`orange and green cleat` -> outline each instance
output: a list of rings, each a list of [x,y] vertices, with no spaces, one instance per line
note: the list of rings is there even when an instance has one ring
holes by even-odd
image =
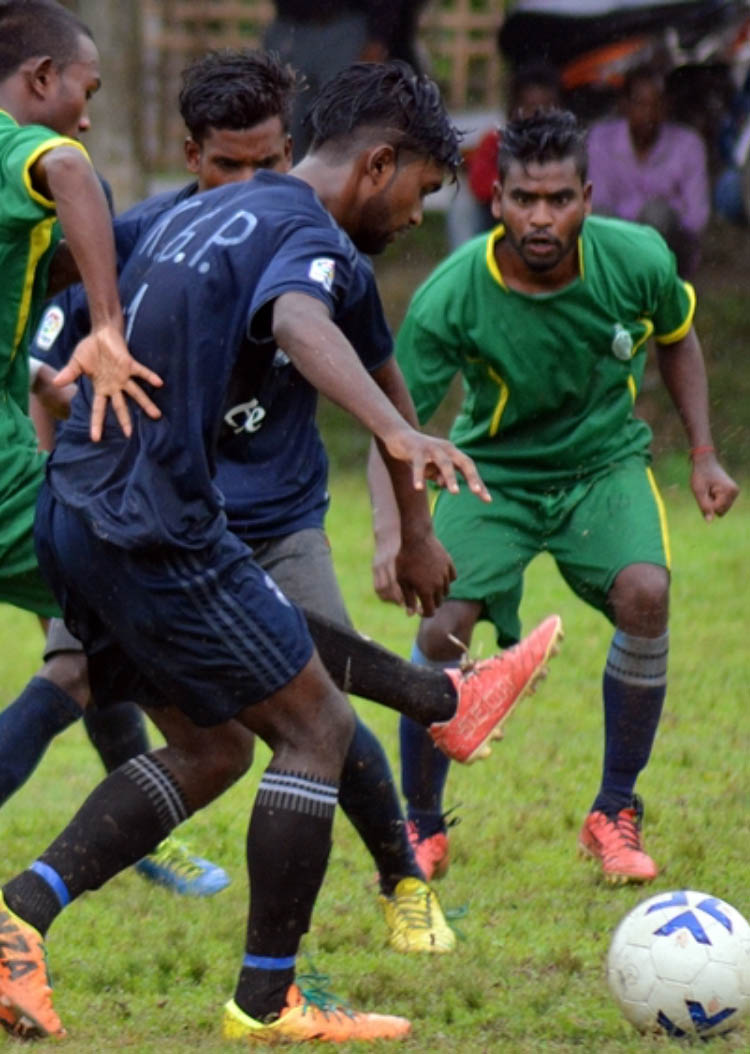
[[[52,1005],[50,984],[47,970],[44,943],[39,932],[8,909],[0,894],[0,1020],[6,1029],[20,1038],[63,1037],[65,1033],[61,1022]]]
[[[305,989],[293,984],[287,992],[287,1001],[278,1018],[269,1023],[263,1023],[247,1016],[232,999],[226,1004],[222,1028],[223,1038],[267,1045],[313,1041],[341,1043],[403,1038],[411,1031],[411,1024],[406,1018],[368,1013],[351,1010],[320,988]]]
[[[612,884],[643,883],[653,880],[658,874],[658,868],[654,861],[643,849],[640,832],[643,810],[641,799],[636,794],[630,807],[624,808],[611,818],[601,811],[593,811],[587,816],[579,835],[578,843],[581,854],[601,862],[603,874],[606,881]]]
[[[406,877],[400,880],[390,896],[380,894],[379,899],[389,931],[388,944],[394,950],[405,953],[429,953],[438,954],[450,952],[455,948],[456,934],[446,921],[436,895],[425,882],[415,877]]]
[[[452,759],[467,763],[490,756],[490,740],[503,738],[502,725],[520,699],[533,692],[538,681],[546,675],[546,664],[558,651],[563,635],[561,618],[554,614],[545,619],[524,639],[498,656],[473,664],[467,669],[445,669],[455,686],[458,698],[456,712],[450,720],[429,725],[429,731],[435,744]]]

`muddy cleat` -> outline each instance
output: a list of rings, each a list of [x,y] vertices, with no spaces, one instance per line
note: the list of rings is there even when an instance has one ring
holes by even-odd
[[[406,877],[399,882],[390,896],[381,894],[378,898],[389,930],[388,945],[398,952],[446,953],[454,950],[456,939],[455,933],[447,923],[435,894],[426,883],[416,877]]]
[[[183,896],[206,897],[218,893],[230,884],[229,875],[220,867],[207,860],[193,855],[183,843],[170,836],[161,842],[154,851],[136,864],[135,868],[142,876]]]
[[[232,999],[225,1006],[222,1033],[224,1039],[269,1045],[319,1040],[323,1042],[375,1041],[381,1039],[394,1039],[406,1036],[411,1030],[411,1023],[405,1018],[354,1011],[342,1005],[327,993],[319,989],[304,990],[292,984],[287,992],[287,1003],[276,1020],[265,1024],[247,1016]]]
[[[19,1038],[30,1039],[51,1036],[61,1037],[66,1034],[61,1022],[52,1005],[50,984],[47,970],[44,943],[39,932],[8,909],[0,894],[0,1020],[5,1028]]]
[[[448,836],[446,832],[437,832],[420,840],[416,824],[412,821],[407,821],[406,829],[408,838],[412,848],[416,862],[428,882],[441,878],[447,873],[450,861],[450,849]]]
[[[448,669],[444,671],[453,681],[458,697],[456,713],[450,720],[430,725],[428,730],[436,745],[452,759],[467,763],[490,756],[489,740],[502,738],[502,725],[520,699],[533,691],[538,681],[546,675],[546,664],[558,651],[563,635],[561,618],[555,615],[548,617],[520,642],[499,655],[475,664],[468,670]]]
[[[658,874],[658,867],[642,846],[640,831],[643,813],[642,800],[634,795],[632,806],[623,809],[613,818],[600,811],[589,813],[579,834],[578,845],[582,855],[601,861],[603,874],[606,881],[612,884],[639,883],[652,881]]]

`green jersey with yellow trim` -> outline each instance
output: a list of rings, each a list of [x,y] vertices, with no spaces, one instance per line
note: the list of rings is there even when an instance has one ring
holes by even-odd
[[[2,296],[0,300],[0,386],[24,408],[28,406],[28,382],[27,365],[19,371],[25,376],[25,391],[17,376],[17,360],[25,360],[30,333],[38,321],[46,291],[49,262],[60,237],[54,201],[47,199],[32,186],[30,170],[41,155],[57,146],[68,145],[84,149],[80,144],[38,125],[19,125],[7,112],[0,110],[0,273],[2,277]]]
[[[24,573],[33,568],[33,551],[29,542],[29,526],[35,495],[42,477],[42,459],[37,450],[36,434],[28,414],[29,386],[28,343],[39,319],[46,292],[49,263],[60,236],[55,204],[37,191],[32,184],[31,169],[41,155],[58,146],[73,146],[83,150],[81,144],[39,125],[19,125],[7,112],[0,110],[0,273],[2,284],[0,299],[0,560],[5,574]]]
[[[663,239],[653,229],[617,220],[590,216],[584,223],[579,243],[579,274],[572,283],[554,292],[530,295],[507,288],[497,266],[493,247],[505,234],[502,226],[465,244],[443,262],[415,294],[397,339],[397,357],[423,424],[435,412],[457,372],[463,379],[463,401],[450,433],[453,442],[472,457],[489,486],[512,482],[545,487],[588,476],[635,453],[647,454],[652,434],[645,423],[634,416],[634,402],[643,377],[648,337],[665,344],[684,338],[692,323],[696,299],[692,287],[677,276],[674,258]]]

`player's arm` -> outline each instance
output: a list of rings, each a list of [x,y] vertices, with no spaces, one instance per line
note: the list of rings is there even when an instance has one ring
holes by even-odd
[[[695,331],[692,326],[683,338],[675,342],[657,345],[658,364],[661,376],[681,419],[688,438],[692,462],[691,487],[704,518],[710,522],[715,515],[722,516],[729,510],[738,493],[738,486],[720,465],[715,454],[710,425],[707,376],[701,346]]]
[[[129,395],[153,418],[160,416],[160,411],[135,381],[136,377],[158,387],[161,383],[160,377],[131,358],[124,340],[122,312],[118,296],[113,232],[105,196],[96,173],[83,152],[73,146],[62,145],[43,153],[32,166],[31,175],[34,188],[48,199],[53,200],[66,242],[86,291],[91,317],[91,333],[78,344],[69,363],[58,375],[56,383],[62,386],[73,382],[82,374],[89,376],[94,388],[91,423],[91,438],[99,440],[109,399],[125,434],[131,434],[131,423],[125,395]]]
[[[457,492],[456,469],[463,475],[472,491],[489,501],[488,495],[471,460],[447,441],[424,435],[411,426],[366,371],[348,340],[332,321],[327,308],[321,301],[302,293],[289,292],[277,297],[273,306],[272,329],[274,339],[306,379],[330,399],[352,414],[379,440],[389,472],[395,471],[394,487],[401,491],[407,486],[422,492],[426,478],[440,478],[451,492]],[[412,587],[406,582],[401,584],[408,604],[414,604]],[[432,608],[434,596],[419,597],[421,604]]]
[[[388,553],[388,562],[378,559],[373,566],[376,590],[382,598],[404,604],[410,613],[415,612],[414,597],[420,598],[421,612],[431,616],[447,594],[451,582],[455,577],[455,569],[450,556],[435,536],[426,496],[413,488],[407,467],[398,461],[386,468],[383,458],[388,456],[379,442],[370,452],[368,475],[371,465],[376,473],[378,464],[385,477],[380,492],[389,507],[384,513],[384,518],[392,526],[393,534],[384,535],[374,507],[373,528],[381,533],[381,545],[376,541],[376,555]],[[409,424],[418,429],[417,415],[402,373],[392,356],[371,376]]]

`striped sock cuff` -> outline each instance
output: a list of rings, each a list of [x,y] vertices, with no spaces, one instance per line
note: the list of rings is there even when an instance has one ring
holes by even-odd
[[[248,952],[243,959],[243,967],[273,971],[277,971],[293,969],[296,963],[296,956],[282,957],[270,957],[253,955]]]
[[[263,775],[259,785],[256,803],[265,807],[283,809],[328,819],[333,816],[338,798],[338,786],[322,780],[296,773],[289,773],[268,769]]]
[[[648,687],[661,687],[666,685],[669,638],[668,632],[656,638],[635,637],[618,629],[614,635],[607,658],[605,672],[608,675],[626,684]]]
[[[190,816],[190,811],[179,786],[169,769],[152,754],[143,754],[129,760],[120,769],[121,773],[134,782],[147,797],[153,806],[162,825],[165,836]]]
[[[70,903],[70,894],[64,881],[56,870],[42,861],[36,860],[30,865],[29,870],[38,875],[50,888],[54,893],[62,909]]]

